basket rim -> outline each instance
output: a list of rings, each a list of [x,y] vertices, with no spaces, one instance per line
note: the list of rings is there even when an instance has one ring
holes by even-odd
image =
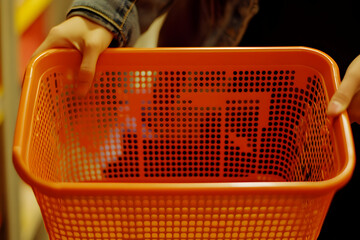
[[[347,161],[344,169],[331,179],[315,182],[230,182],[178,183],[130,183],[108,182],[48,182],[36,177],[30,172],[25,160],[24,152],[28,146],[24,146],[24,132],[26,129],[26,113],[30,107],[28,103],[30,96],[30,80],[34,74],[35,69],[41,60],[46,59],[49,55],[66,52],[76,52],[76,50],[62,49],[52,49],[41,54],[31,60],[26,71],[18,115],[13,147],[13,163],[17,172],[22,179],[34,189],[37,189],[50,195],[84,195],[126,193],[131,193],[144,194],[152,192],[175,194],[183,192],[200,193],[243,192],[252,192],[263,193],[272,192],[283,193],[296,192],[304,194],[311,193],[323,193],[336,190],[342,187],[350,180],[355,164],[355,155],[354,144],[349,119],[346,112],[342,113],[339,117],[332,119],[332,123],[341,127],[341,134],[344,140]],[[194,52],[227,52],[231,51],[244,52],[303,52],[315,55],[320,58],[328,64],[333,74],[333,78],[334,92],[340,83],[338,68],[334,60],[324,52],[311,48],[299,46],[293,47],[248,47],[194,48],[170,48],[136,49],[127,48],[117,49],[108,49],[102,54],[115,54],[120,52],[177,52],[181,51]]]

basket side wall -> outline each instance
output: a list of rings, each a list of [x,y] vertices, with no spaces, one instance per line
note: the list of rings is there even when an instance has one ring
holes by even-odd
[[[199,67],[194,68],[184,67],[179,71],[149,67],[136,69],[124,67],[120,69],[100,69],[92,89],[86,99],[75,96],[73,82],[67,78],[64,69],[53,70],[48,76],[43,78],[44,91],[40,92],[38,106],[47,104],[46,107],[37,107],[38,112],[44,119],[35,123],[44,123],[37,131],[53,136],[49,141],[42,141],[43,146],[33,147],[33,152],[43,148],[44,160],[52,159],[53,163],[45,165],[52,169],[42,170],[50,173],[52,181],[139,181],[169,182],[228,181],[319,181],[336,176],[337,166],[334,158],[332,141],[325,111],[327,98],[323,84],[322,76],[315,70],[301,66],[263,68],[230,66],[219,69]]]
[[[301,240],[310,239],[316,240],[323,221],[333,194],[323,196],[262,194],[246,195],[239,194],[233,195],[147,195],[94,196],[80,197],[74,196],[59,198],[51,197],[37,194],[47,229],[51,239],[122,239],[222,239],[253,240],[261,238],[272,239],[297,239]]]

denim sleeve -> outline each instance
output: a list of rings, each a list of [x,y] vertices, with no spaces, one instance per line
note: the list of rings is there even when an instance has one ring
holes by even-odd
[[[81,16],[101,25],[106,28],[114,34],[115,46],[132,46],[140,35],[140,31],[139,20],[137,10],[135,4],[136,0],[74,0],[70,9],[67,15],[68,18],[75,16]]]

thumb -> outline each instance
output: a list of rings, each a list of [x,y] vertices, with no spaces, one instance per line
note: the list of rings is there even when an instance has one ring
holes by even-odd
[[[76,82],[76,91],[75,89],[76,94],[80,95],[81,96],[85,96],[89,90],[93,81],[94,78],[97,61],[102,49],[100,49],[96,47],[90,46],[86,46],[88,47],[85,47],[82,53],[83,54],[81,63]]]
[[[353,97],[356,93],[358,90],[358,83],[360,80],[359,76],[349,74],[345,74],[345,76],[343,80],[338,89],[332,97],[330,101],[328,106],[327,111],[328,116],[336,116],[340,114],[346,110],[350,104]]]
[[[349,66],[341,83],[338,89],[330,100],[327,111],[328,116],[336,116],[340,114],[346,110],[350,104],[355,94],[359,91],[360,81],[360,56],[357,56],[352,62]]]

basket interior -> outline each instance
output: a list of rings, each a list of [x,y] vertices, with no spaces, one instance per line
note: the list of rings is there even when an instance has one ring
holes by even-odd
[[[99,67],[92,87],[87,96],[82,98],[74,94],[74,77],[67,67],[59,66],[46,71],[40,80],[34,108],[29,149],[29,166],[32,173],[44,180],[58,182],[102,182],[106,181],[127,182],[202,182],[279,181],[320,181],[332,178],[338,173],[339,167],[334,158],[334,146],[326,115],[327,97],[321,74],[314,69],[303,66],[178,66],[170,67],[134,66]]]

